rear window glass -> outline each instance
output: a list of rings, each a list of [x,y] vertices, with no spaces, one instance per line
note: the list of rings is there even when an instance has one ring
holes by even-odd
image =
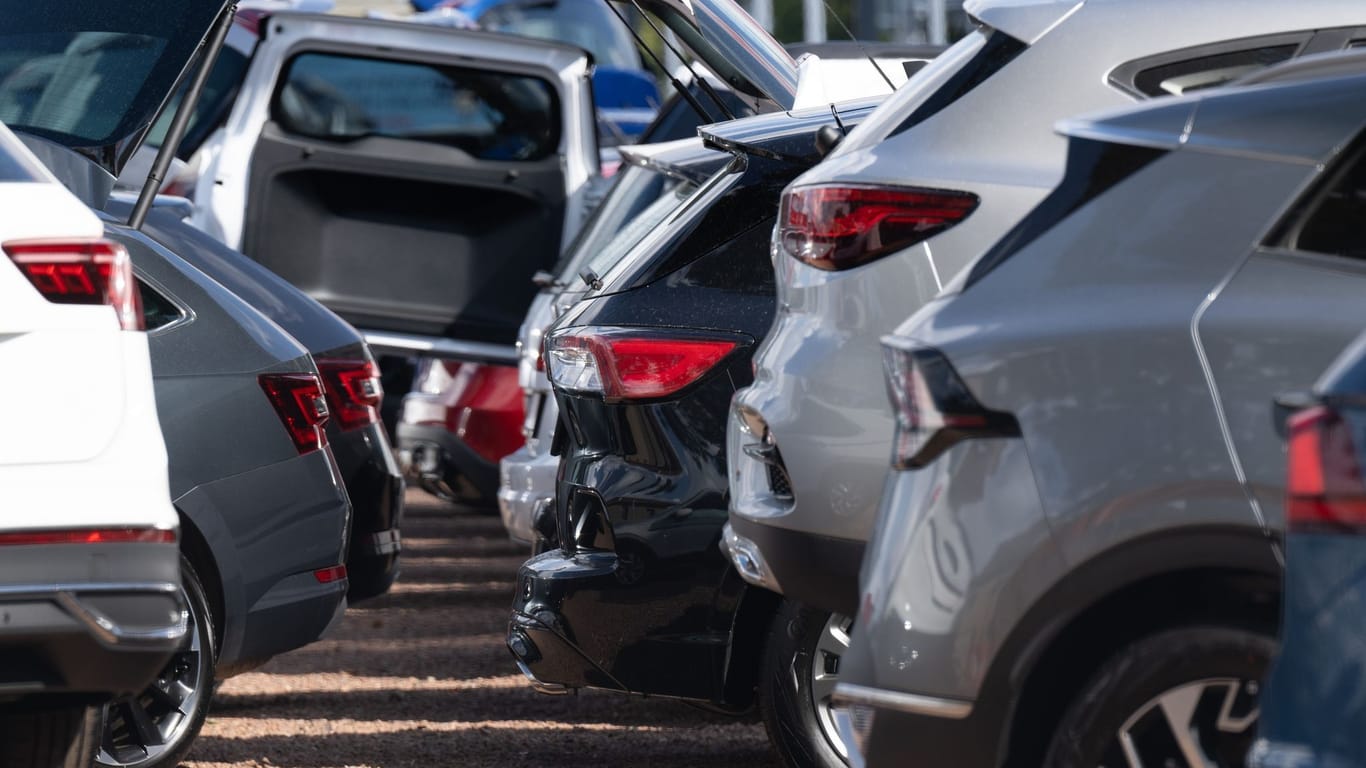
[[[138,133],[149,124],[222,7],[222,0],[187,0],[167,3],[66,0],[59,2],[5,2],[4,20],[0,27],[0,119],[11,128],[39,134],[70,147],[90,148],[111,146]]]
[[[376,136],[412,140],[455,147],[478,159],[505,161],[535,161],[557,153],[561,122],[557,95],[552,85],[538,77],[461,67],[320,53],[302,53],[290,61],[273,106],[273,118],[288,132],[316,138],[344,141]]]
[[[1290,249],[1366,260],[1366,155],[1366,151],[1359,150],[1342,171],[1311,193],[1291,214],[1290,222],[1276,238],[1281,246]]]
[[[1204,88],[1215,87],[1292,58],[1299,47],[1295,43],[1249,49],[1199,57],[1143,69],[1134,76],[1133,88],[1146,96],[1180,95]]]
[[[650,169],[633,165],[626,165],[620,170],[603,199],[595,209],[571,245],[565,252],[562,262],[556,268],[557,280],[569,282],[576,278],[588,260],[609,242],[623,226],[659,197],[665,185],[666,177]]]
[[[837,154],[865,149],[913,127],[950,105],[1001,70],[1027,48],[1025,44],[1003,33],[983,26],[956,43],[913,76],[889,98],[835,150]]]
[[[177,154],[183,159],[188,159],[225,118],[245,76],[248,63],[247,55],[225,45],[221,50],[194,110]],[[189,86],[188,77],[177,90],[147,135],[145,142],[149,147],[158,148],[163,144],[170,125]]]
[[[668,179],[666,183],[667,187],[647,208],[637,214],[621,227],[602,249],[591,256],[584,266],[600,277],[614,266],[638,243],[654,230],[696,190],[695,184]]]

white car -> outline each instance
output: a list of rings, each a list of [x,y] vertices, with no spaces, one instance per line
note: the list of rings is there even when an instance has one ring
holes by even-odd
[[[103,223],[50,175],[7,128],[0,128],[0,315],[0,397],[4,438],[0,443],[0,719],[0,766],[88,765],[96,749],[101,700],[144,689],[187,636],[187,619],[180,587],[177,514],[170,501],[166,452],[155,407],[149,353],[140,300],[126,251],[102,238]]]

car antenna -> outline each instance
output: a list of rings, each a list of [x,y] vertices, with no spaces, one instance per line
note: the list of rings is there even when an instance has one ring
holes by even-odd
[[[828,0],[823,0],[823,4],[829,13],[836,21],[850,39],[859,49],[878,73],[887,83],[892,91],[896,91],[897,86],[877,62],[861,41],[857,39],[845,22],[830,4]]]
[[[129,217],[128,226],[136,230],[142,227],[182,140],[186,132],[196,104],[202,94],[213,66],[230,30],[238,5],[234,1],[226,4],[210,33],[201,44],[202,59],[178,107],[143,187]]]
[[[736,116],[719,97],[706,78],[700,76],[689,61],[687,57],[670,42],[670,38],[650,17],[640,5],[639,0],[630,0],[632,5],[657,35],[665,46],[682,62],[698,85],[718,108],[727,120],[735,120]]]

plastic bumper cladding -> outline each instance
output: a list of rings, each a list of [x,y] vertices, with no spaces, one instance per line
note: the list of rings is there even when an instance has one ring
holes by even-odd
[[[384,594],[398,577],[401,549],[401,525],[404,507],[404,481],[381,424],[372,424],[352,431],[329,434],[331,448],[352,505],[352,529],[346,563],[350,585],[348,600],[353,603]]]
[[[153,678],[184,639],[188,629],[188,616],[179,585],[179,550],[175,544],[66,544],[9,547],[5,553],[4,581],[0,581],[0,706],[55,696],[94,700],[139,690]]]

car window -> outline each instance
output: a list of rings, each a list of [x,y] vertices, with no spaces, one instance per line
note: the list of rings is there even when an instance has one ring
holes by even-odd
[[[671,213],[677,209],[696,189],[696,184],[669,180],[667,187],[651,204],[618,230],[602,249],[589,258],[585,267],[600,277],[609,270],[649,233],[659,227]]]
[[[479,25],[486,30],[564,42],[589,51],[597,65],[621,69],[639,69],[640,62],[635,46],[625,27],[600,0],[557,0],[553,2],[505,2],[493,6],[478,18]]]
[[[183,311],[159,292],[142,281],[137,281],[143,313],[145,329],[150,332],[163,328],[180,320],[183,316]]]
[[[1262,69],[1292,59],[1299,44],[1287,44],[1248,49],[1199,57],[1147,68],[1137,72],[1134,77],[1133,87],[1146,96],[1179,95],[1224,84]]]
[[[310,52],[298,55],[290,61],[273,105],[272,116],[286,131],[310,137],[343,141],[379,136],[412,140],[455,147],[478,159],[504,161],[537,161],[557,153],[561,122],[557,94],[550,83],[533,76],[453,66]]]
[[[556,279],[566,283],[574,280],[590,258],[604,247],[626,223],[635,218],[642,210],[659,197],[667,178],[652,169],[634,165],[625,165],[611,183],[611,187],[585,223],[555,269]]]
[[[1278,245],[1295,250],[1366,260],[1366,151],[1358,151],[1340,171],[1308,196],[1291,214],[1290,223],[1278,239]]]
[[[215,62],[200,98],[197,102],[178,152],[178,156],[187,160],[226,116],[244,78],[249,61],[246,55],[232,48],[224,46]],[[188,77],[176,91],[148,133],[144,143],[153,148],[160,148],[176,112],[189,86]]]

